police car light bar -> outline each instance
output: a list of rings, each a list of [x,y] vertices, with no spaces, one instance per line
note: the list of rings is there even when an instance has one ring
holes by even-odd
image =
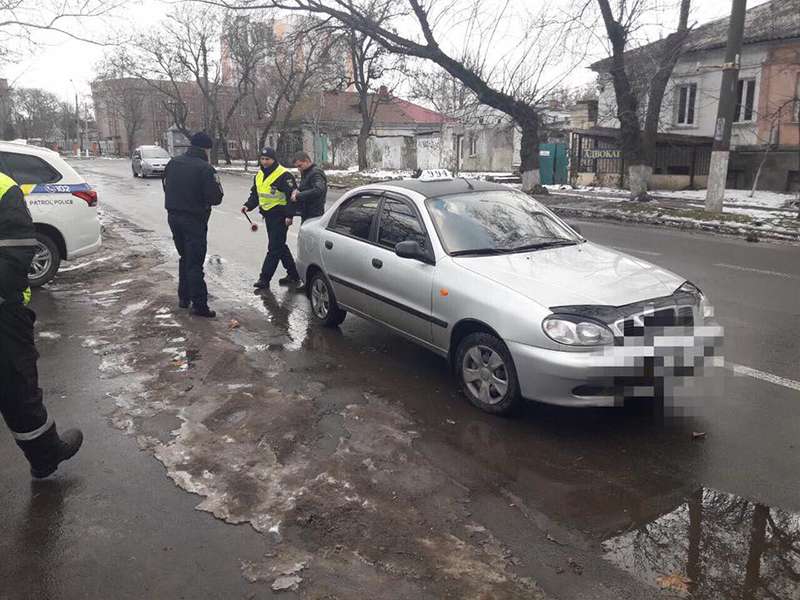
[[[453,176],[448,170],[444,169],[430,169],[428,170],[422,170],[418,178],[416,178],[420,181],[439,181],[452,180]]]

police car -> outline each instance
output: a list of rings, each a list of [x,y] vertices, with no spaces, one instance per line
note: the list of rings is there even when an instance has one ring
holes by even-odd
[[[97,194],[86,181],[55,152],[41,147],[9,142],[0,142],[0,170],[18,183],[25,194],[36,229],[37,248],[29,276],[31,286],[40,286],[51,280],[57,272],[62,260],[73,260],[96,251],[101,247],[101,229],[97,212]]]

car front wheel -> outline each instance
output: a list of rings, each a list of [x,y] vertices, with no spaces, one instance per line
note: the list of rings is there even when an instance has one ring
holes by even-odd
[[[339,307],[337,303],[331,286],[321,271],[317,271],[311,277],[309,284],[309,293],[311,302],[312,312],[315,320],[324,325],[330,327],[335,327],[341,324],[346,316],[346,312]]]
[[[37,243],[33,260],[29,272],[29,282],[32,287],[38,287],[43,285],[50,281],[56,274],[60,266],[61,258],[59,250],[53,240],[48,236],[42,233],[37,232],[35,236]]]
[[[518,380],[513,360],[505,344],[494,335],[486,333],[474,333],[465,337],[458,346],[455,365],[461,388],[472,404],[488,413],[500,415],[510,414],[518,408],[521,402]]]

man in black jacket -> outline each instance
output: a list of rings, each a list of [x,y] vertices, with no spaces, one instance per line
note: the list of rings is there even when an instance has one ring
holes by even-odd
[[[295,154],[293,158],[294,166],[301,172],[301,180],[299,184],[299,189],[294,192],[291,198],[292,202],[295,207],[293,213],[301,215],[301,224],[310,218],[320,217],[324,214],[327,194],[327,179],[323,170],[315,164],[307,153],[302,151]],[[295,287],[297,293],[303,293],[307,290],[302,284]]]
[[[37,361],[39,356],[34,341],[35,313],[27,307],[31,293],[28,284],[28,273],[37,243],[35,228],[21,189],[10,177],[0,173],[0,411],[16,442],[30,463],[32,476],[36,478],[47,477],[57,469],[59,463],[69,459],[79,450],[83,439],[82,432],[74,429],[59,435],[53,419],[44,406],[42,391],[38,385]]]
[[[299,152],[294,155],[293,160],[294,166],[301,172],[301,179],[297,191],[292,194],[291,201],[299,205],[299,209],[295,208],[294,213],[301,215],[301,223],[310,218],[320,217],[324,214],[327,192],[327,181],[324,171],[311,161],[310,156],[304,152]]]
[[[270,281],[276,270],[281,261],[288,275],[278,281],[280,285],[298,284],[300,280],[292,254],[286,243],[288,229],[293,219],[287,202],[296,190],[296,182],[294,176],[278,162],[275,152],[271,147],[265,147],[259,157],[260,168],[254,179],[249,198],[242,208],[242,212],[250,212],[258,206],[265,221],[268,237],[268,251],[263,263],[259,279],[253,284],[256,289],[268,288]]]
[[[165,195],[165,206],[168,212],[168,221],[176,248],[180,257],[178,294],[180,308],[187,308],[192,305],[192,314],[212,318],[217,314],[208,307],[208,294],[203,270],[207,249],[207,233],[211,207],[222,203],[223,190],[215,169],[208,163],[208,152],[212,147],[212,140],[206,133],[200,132],[193,135],[190,140],[191,146],[185,154],[171,159],[165,169],[163,184]]]

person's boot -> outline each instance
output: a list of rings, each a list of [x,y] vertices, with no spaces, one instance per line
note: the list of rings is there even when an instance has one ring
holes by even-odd
[[[60,463],[73,457],[81,447],[83,439],[83,433],[77,429],[66,430],[60,437],[54,424],[44,433],[33,440],[18,440],[17,444],[23,451],[30,464],[30,471],[32,476],[37,479],[46,478],[56,471]]]
[[[206,305],[203,306],[193,305],[191,310],[191,314],[197,316],[208,318],[215,318],[217,313]]]
[[[294,289],[295,293],[303,294],[307,294],[308,289],[304,282],[300,281],[299,280]]]
[[[269,287],[269,281],[267,281],[261,278],[259,278],[259,280],[252,285],[256,289],[264,289]]]
[[[190,302],[186,300],[179,300],[179,307],[182,309],[188,309],[190,306]]]
[[[278,280],[278,284],[282,286],[288,286],[300,284],[300,280],[298,276],[287,276]]]

